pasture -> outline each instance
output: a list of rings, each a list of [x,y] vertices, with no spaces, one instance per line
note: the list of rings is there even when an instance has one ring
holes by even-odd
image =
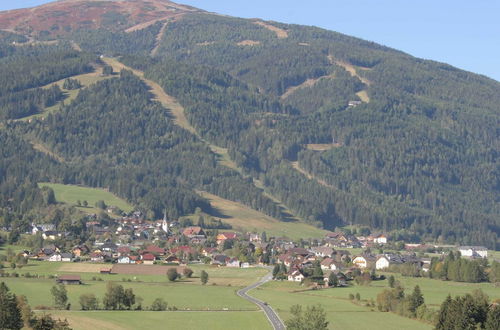
[[[31,261],[21,268],[12,269],[6,266],[5,271],[10,273],[15,271],[19,274],[23,274],[27,273],[45,276],[65,274],[79,274],[84,282],[99,280],[106,281],[139,282],[162,283],[167,281],[166,274],[167,270],[174,266],[160,265],[118,265],[90,263],[75,263],[36,261]],[[186,266],[193,270],[192,278],[187,278],[183,277],[177,284],[182,285],[200,285],[199,275],[203,269],[209,274],[209,280],[208,285],[242,287],[249,285],[256,282],[266,274],[267,270],[260,268],[245,268],[245,269],[221,267],[201,264],[194,264]],[[113,273],[117,269],[121,269],[132,268],[113,274],[100,274],[100,269],[113,267]]]
[[[313,290],[302,291],[306,289],[297,283],[287,282],[270,282],[261,287],[251,291],[250,294],[269,303],[279,314],[285,320],[290,317],[289,308],[295,304],[308,305],[321,304],[326,310],[330,324],[330,329],[362,329],[370,325],[370,329],[431,329],[432,326],[417,320],[408,319],[392,313],[379,313],[376,307],[365,307],[364,304],[372,299],[376,302],[377,294],[388,288],[388,280],[370,282],[369,286],[355,285],[349,287],[318,290]],[[414,278],[395,275],[396,279],[405,289],[406,294],[410,294],[415,285],[419,285],[424,296],[426,305],[437,310],[448,294],[455,296],[470,293],[477,289],[481,289],[489,296],[491,300],[500,299],[500,288],[488,283],[463,283],[422,278]],[[349,300],[348,295],[357,293],[361,294],[361,302],[356,304]]]
[[[268,236],[274,236],[278,237],[283,236],[296,240],[300,238],[317,237],[324,237],[326,231],[299,221],[280,221],[243,205],[217,196],[206,192],[198,191],[199,194],[210,202],[211,206],[221,214],[220,218],[226,223],[231,224],[235,230],[255,232],[259,232],[266,231]]]
[[[105,330],[148,329],[155,330],[168,329],[199,330],[197,329],[214,330],[229,330],[237,328],[253,330],[259,330],[272,329],[263,312],[255,311],[236,312],[232,311],[213,312],[201,311],[153,312],[146,312],[122,311],[116,312],[108,311],[86,312],[77,312],[55,311],[50,313],[57,318],[67,319],[71,327],[75,330],[92,330],[96,329]]]
[[[53,189],[55,194],[56,201],[76,206],[79,199],[82,203],[86,200],[88,203],[88,207],[76,207],[80,210],[89,213],[97,213],[99,209],[94,208],[96,201],[102,200],[109,206],[115,206],[126,212],[132,211],[133,207],[124,200],[109,192],[103,189],[78,186],[74,185],[68,185],[42,182],[38,184],[41,187],[49,187]]]

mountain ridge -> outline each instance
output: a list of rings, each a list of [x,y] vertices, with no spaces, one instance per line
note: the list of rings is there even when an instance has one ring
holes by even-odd
[[[166,206],[173,217],[188,213],[196,206],[208,207],[192,193],[199,190],[245,204],[277,218],[284,217],[279,201],[309,223],[332,229],[352,223],[391,232],[395,237],[470,244],[484,241],[491,247],[496,247],[500,230],[500,168],[498,164],[500,84],[494,80],[441,63],[419,59],[394,49],[334,32],[312,27],[229,17],[191,9],[152,14],[140,6],[153,3],[168,9],[172,3],[167,1],[110,2],[74,0],[62,3],[84,6],[103,2],[98,17],[106,16],[109,22],[79,27],[60,33],[62,27],[43,33],[46,24],[40,24],[29,37],[44,40],[57,39],[57,44],[34,45],[32,51],[6,44],[2,62],[41,59],[40,71],[50,63],[50,57],[42,54],[59,52],[76,73],[86,72],[90,63],[102,62],[98,55],[117,57],[126,66],[144,73],[143,77],[153,82],[179,101],[195,134],[187,135],[168,125],[162,127],[170,133],[161,132],[139,112],[137,116],[155,135],[132,141],[113,129],[105,116],[99,115],[103,123],[81,117],[77,111],[96,114],[92,107],[101,106],[94,96],[103,94],[91,86],[83,88],[76,100],[61,108],[66,110],[47,115],[47,122],[7,124],[9,134],[35,136],[70,162],[68,167],[60,170],[65,177],[51,174],[43,179],[93,186],[107,184],[116,193],[158,216]],[[99,82],[101,87],[126,93],[126,86],[137,92],[143,88],[124,73],[110,82]],[[235,166],[224,168],[213,163],[215,154],[201,146],[205,142],[225,149]],[[154,150],[168,153],[177,166],[161,169],[154,165]],[[136,9],[125,23],[111,4],[126,4]],[[87,166],[99,166],[99,161],[110,165],[106,177],[89,172]],[[127,183],[122,171],[132,165],[140,181]],[[161,195],[175,196],[176,190],[185,200],[185,205],[167,202]],[[120,156],[106,155],[91,145],[96,141],[109,152],[116,151]],[[145,104],[147,113],[155,113],[153,105],[142,99],[132,104]],[[12,111],[2,115],[7,121],[26,114]],[[0,12],[0,28],[13,22]],[[93,127],[92,136],[83,136],[82,125]],[[134,120],[122,124],[124,129],[140,127]],[[126,148],[133,150],[134,164],[126,159]],[[102,110],[118,115],[109,102]],[[192,159],[197,159],[205,172],[192,166]],[[15,93],[25,93],[26,79]],[[76,142],[79,138],[86,147],[79,151]],[[158,183],[151,182],[153,173],[162,178]],[[171,152],[177,148],[183,150],[182,157]],[[97,162],[77,164],[87,158]],[[144,148],[144,159],[139,156],[139,148]],[[12,95],[0,89],[0,95]],[[158,156],[159,164],[167,161]],[[118,102],[118,95],[109,95]],[[58,80],[66,74],[60,71]]]

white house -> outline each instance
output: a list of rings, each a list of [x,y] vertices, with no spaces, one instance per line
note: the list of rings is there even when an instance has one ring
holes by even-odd
[[[387,237],[385,235],[381,234],[380,235],[376,235],[373,239],[373,242],[376,244],[386,244],[387,242]]]
[[[366,268],[371,267],[376,260],[375,259],[373,256],[368,256],[364,255],[366,256],[358,256],[353,259],[352,262],[356,267],[361,268]]]
[[[120,264],[127,264],[131,263],[130,258],[127,256],[123,256],[119,257],[117,262]]]
[[[288,274],[288,281],[302,282],[304,279],[305,278],[303,274],[302,274],[297,270],[295,270]]]
[[[337,270],[338,268],[338,266],[333,259],[329,258],[325,258],[321,263],[321,268],[323,271],[330,270]]]
[[[467,257],[476,257],[487,258],[488,254],[488,252],[487,248],[480,246],[462,246],[458,248],[458,249],[461,255]]]
[[[234,258],[230,259],[226,264],[227,267],[238,267],[239,269],[240,265],[240,261],[238,259]]]
[[[52,255],[48,258],[48,261],[54,262],[58,262],[62,261],[62,259],[61,254],[57,253],[56,253]]]
[[[319,247],[313,247],[312,250],[315,256],[318,257],[331,257],[334,251],[331,247],[321,246]]]
[[[375,267],[377,270],[382,269],[388,268],[390,264],[390,260],[385,256],[379,256],[375,264]]]

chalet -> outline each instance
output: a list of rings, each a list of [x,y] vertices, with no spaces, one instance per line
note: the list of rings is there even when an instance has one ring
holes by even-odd
[[[301,282],[305,279],[304,275],[298,270],[296,269],[290,271],[287,276],[288,280],[288,281]]]
[[[220,254],[218,255],[213,256],[212,260],[212,264],[219,265],[226,265],[226,264],[230,259],[229,257],[225,255]]]
[[[312,250],[315,256],[320,257],[331,257],[334,251],[334,249],[330,247],[322,246],[318,247],[313,247]]]
[[[294,255],[301,256],[305,257],[309,255],[310,253],[307,249],[301,248],[292,248],[288,250],[288,254]]]
[[[388,268],[390,265],[390,260],[388,257],[384,256],[379,256],[376,261],[375,266],[375,267],[377,270],[384,269]]]
[[[142,255],[141,259],[145,265],[153,265],[156,258],[153,254],[149,253],[147,253]]]
[[[376,259],[374,256],[368,255],[360,255],[362,256],[358,256],[353,259],[352,262],[357,268],[370,268],[374,266]]]
[[[93,252],[90,254],[90,258],[92,262],[104,262],[104,254],[100,252]]]
[[[90,249],[85,245],[78,245],[80,246],[75,246],[72,250],[72,252],[75,256],[80,257],[89,253],[90,251]]]
[[[158,256],[162,256],[165,255],[165,249],[154,245],[148,245],[146,249],[147,252]]]
[[[487,258],[488,254],[488,249],[482,246],[462,246],[458,248],[458,250],[462,256],[466,257],[477,258]]]
[[[329,258],[325,258],[321,263],[321,269],[325,271],[328,270],[338,270],[339,268],[339,266],[333,259]]]
[[[211,256],[215,253],[217,253],[217,248],[206,247],[201,250],[203,251],[201,251],[204,256],[209,257],[207,256]]]
[[[183,235],[189,238],[201,237],[206,238],[206,235],[202,228],[198,226],[190,226],[192,227],[188,227],[183,230]]]
[[[32,224],[32,234],[35,235],[39,232],[43,233],[49,231],[55,231],[56,227],[55,224],[46,224],[38,225]]]
[[[224,241],[229,240],[233,240],[237,238],[237,234],[233,232],[225,232],[217,235],[216,240],[217,240],[217,244],[219,244],[219,245],[224,243]]]
[[[60,284],[66,284],[64,285],[73,284],[82,284],[80,275],[61,275],[56,278],[56,282]]]
[[[130,247],[126,246],[121,246],[117,248],[117,252],[119,256],[127,256],[129,255],[131,251]]]

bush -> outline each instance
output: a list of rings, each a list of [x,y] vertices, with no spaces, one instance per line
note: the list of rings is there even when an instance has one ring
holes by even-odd
[[[179,279],[179,275],[176,268],[169,268],[167,271],[167,276],[169,280],[169,281],[174,282],[178,277]]]
[[[161,298],[156,298],[153,302],[151,306],[151,310],[154,311],[163,311],[167,310],[167,302],[166,302]]]
[[[187,278],[191,278],[193,273],[193,271],[189,268],[184,268],[183,273],[183,275],[187,277]]]

